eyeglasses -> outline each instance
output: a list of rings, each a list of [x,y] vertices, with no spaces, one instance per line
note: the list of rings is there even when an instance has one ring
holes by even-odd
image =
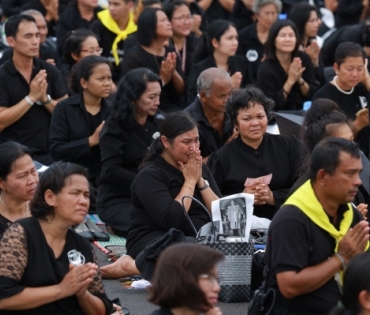
[[[176,17],[172,17],[172,20],[177,20],[181,22],[183,22],[187,20],[192,20],[193,18],[193,16],[191,15],[181,15],[183,16]]]
[[[95,48],[91,48],[86,50],[79,50],[82,52],[86,52],[92,54],[96,53],[101,54],[102,54],[103,50],[103,48],[99,47]]]
[[[206,274],[203,274],[199,275],[199,278],[208,280],[208,283],[210,286],[217,285],[220,283],[220,279],[217,276],[213,275]]]

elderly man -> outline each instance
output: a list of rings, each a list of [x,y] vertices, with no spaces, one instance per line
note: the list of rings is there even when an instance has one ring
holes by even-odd
[[[310,167],[310,179],[295,191],[275,215],[269,229],[269,240],[265,254],[268,278],[268,285],[273,287],[277,291],[274,314],[310,315],[327,314],[337,303],[341,298],[341,281],[343,272],[347,264],[355,255],[369,249],[369,226],[359,211],[351,205],[361,183],[359,175],[362,167],[359,149],[357,144],[345,139],[328,137],[321,141],[312,152]]]
[[[193,103],[188,106],[184,111],[188,113],[197,121],[198,125],[200,140],[200,151],[205,163],[209,156],[225,144],[238,136],[238,132],[235,131],[231,123],[227,118],[225,113],[226,109],[226,103],[230,95],[232,89],[230,75],[225,71],[218,68],[209,68],[201,73],[197,80],[197,84],[198,96]]]

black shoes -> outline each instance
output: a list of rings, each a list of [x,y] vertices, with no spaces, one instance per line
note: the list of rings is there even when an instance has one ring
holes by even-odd
[[[89,218],[88,217],[85,223],[81,223],[74,229],[76,233],[80,235],[86,239],[90,241],[104,241],[106,242],[110,240],[110,238],[108,234],[103,231]]]

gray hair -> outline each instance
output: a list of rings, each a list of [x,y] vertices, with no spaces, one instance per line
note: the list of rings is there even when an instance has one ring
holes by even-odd
[[[275,5],[276,9],[277,9],[278,13],[280,13],[282,9],[282,2],[279,0],[254,0],[252,7],[252,11],[256,14],[257,14],[260,12],[261,8],[267,5],[271,4]]]
[[[230,75],[224,70],[220,69],[221,68],[212,67],[202,71],[197,80],[197,90],[199,94],[201,91],[205,92],[208,97],[210,92],[211,91],[214,80],[217,78],[229,80],[231,81]]]
[[[22,10],[21,14],[26,15],[33,16],[38,15],[44,17],[44,15],[39,11],[34,9],[31,9],[23,11]]]

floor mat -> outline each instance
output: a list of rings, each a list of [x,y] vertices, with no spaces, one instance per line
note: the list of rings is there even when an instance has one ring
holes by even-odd
[[[99,241],[95,241],[92,243],[114,260],[116,260],[123,255],[126,254],[126,238],[121,237],[107,232],[111,239],[107,242]]]

